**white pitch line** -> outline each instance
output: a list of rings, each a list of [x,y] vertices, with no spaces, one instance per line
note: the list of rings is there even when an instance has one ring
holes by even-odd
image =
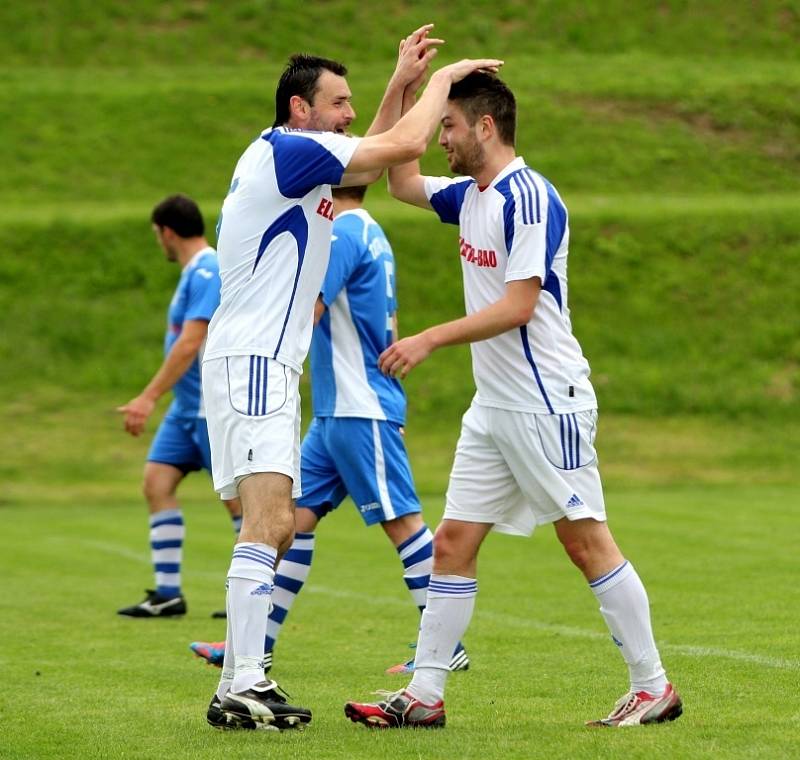
[[[659,649],[697,658],[712,657],[737,661],[775,669],[788,670],[800,670],[800,661],[773,657],[721,648],[659,642]],[[508,627],[526,628],[573,638],[592,639],[608,639],[608,633],[569,626],[543,622],[511,615],[483,610],[478,610],[475,614],[478,619],[487,619]],[[403,606],[408,604],[399,598],[371,597],[355,592],[316,585],[306,587],[310,593],[324,594],[335,597],[357,600],[362,603]]]
[[[722,648],[659,642],[659,649],[697,658],[712,657],[737,661],[770,668],[795,671],[800,669],[800,661],[773,657]],[[487,619],[506,626],[520,627],[573,638],[594,639],[604,639],[608,637],[607,633],[569,626],[548,623],[501,613],[480,610],[475,613],[478,619]],[[322,594],[336,598],[356,600],[363,604],[402,606],[406,607],[409,603],[399,597],[376,597],[356,592],[308,584],[306,588],[307,593]],[[115,543],[83,539],[77,542],[94,549],[129,559],[143,565],[151,565],[151,559],[144,554]],[[209,571],[191,571],[186,574],[192,577],[216,579],[222,577],[220,573]]]

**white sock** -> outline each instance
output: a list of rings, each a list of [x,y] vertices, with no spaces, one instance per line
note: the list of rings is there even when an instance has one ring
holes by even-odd
[[[411,694],[425,704],[434,704],[443,698],[445,685],[453,652],[468,626],[473,613],[477,588],[477,579],[453,575],[441,575],[431,574],[426,607],[422,615],[421,627],[416,650],[414,676],[407,689]]]
[[[234,664],[234,676],[231,690],[237,694],[264,680],[263,665],[263,647],[269,611],[277,549],[260,543],[241,542],[235,545],[228,575],[228,622],[233,640]]]
[[[643,691],[659,696],[666,688],[667,680],[653,636],[650,615],[649,602],[644,586],[632,565],[626,561],[602,576],[590,582],[590,587],[600,603],[600,611],[629,669],[631,690],[636,692]]]

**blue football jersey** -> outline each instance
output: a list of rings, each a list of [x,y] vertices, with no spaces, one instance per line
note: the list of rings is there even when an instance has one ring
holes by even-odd
[[[397,308],[393,252],[383,230],[364,209],[344,211],[334,220],[330,259],[321,293],[326,310],[314,331],[311,347],[312,400],[315,417],[354,417],[383,420],[404,424],[406,405],[405,395],[398,380],[383,375],[378,368],[378,357],[392,342],[392,319]]]
[[[183,270],[168,310],[167,327],[164,343],[164,352],[166,356],[180,335],[185,320],[201,320],[210,321],[219,303],[220,295],[220,284],[219,269],[216,255],[213,249],[206,248],[196,254]],[[205,416],[202,393],[199,356],[192,363],[184,374],[173,387],[174,399],[167,414],[192,418]]]

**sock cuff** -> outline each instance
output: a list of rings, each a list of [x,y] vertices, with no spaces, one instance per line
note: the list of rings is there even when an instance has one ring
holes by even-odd
[[[477,593],[477,580],[473,578],[469,578],[455,575],[441,575],[431,574],[428,589],[428,595],[431,597],[448,597],[467,598],[474,597]]]
[[[277,550],[264,544],[252,543],[237,543],[234,548],[230,567],[228,573],[228,578],[241,578],[266,583],[271,585],[274,577],[274,568],[277,555]]]
[[[627,579],[630,575],[636,573],[633,567],[626,559],[623,563],[601,576],[589,582],[589,586],[596,595],[600,595],[608,591]]]
[[[164,525],[184,525],[181,507],[172,509],[164,510],[151,514],[149,518],[149,526],[152,528],[158,527]]]

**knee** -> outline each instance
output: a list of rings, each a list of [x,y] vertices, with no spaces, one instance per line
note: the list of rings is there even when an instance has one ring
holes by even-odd
[[[572,539],[563,540],[562,544],[569,558],[578,569],[585,573],[591,563],[592,549],[588,542],[579,538],[570,538]]]
[[[151,508],[161,508],[165,500],[169,496],[159,484],[156,479],[145,476],[142,482],[142,492],[145,499]]]
[[[458,556],[458,537],[455,531],[450,527],[443,524],[438,527],[433,538],[433,551],[435,562],[439,564],[448,565],[452,565]]]

